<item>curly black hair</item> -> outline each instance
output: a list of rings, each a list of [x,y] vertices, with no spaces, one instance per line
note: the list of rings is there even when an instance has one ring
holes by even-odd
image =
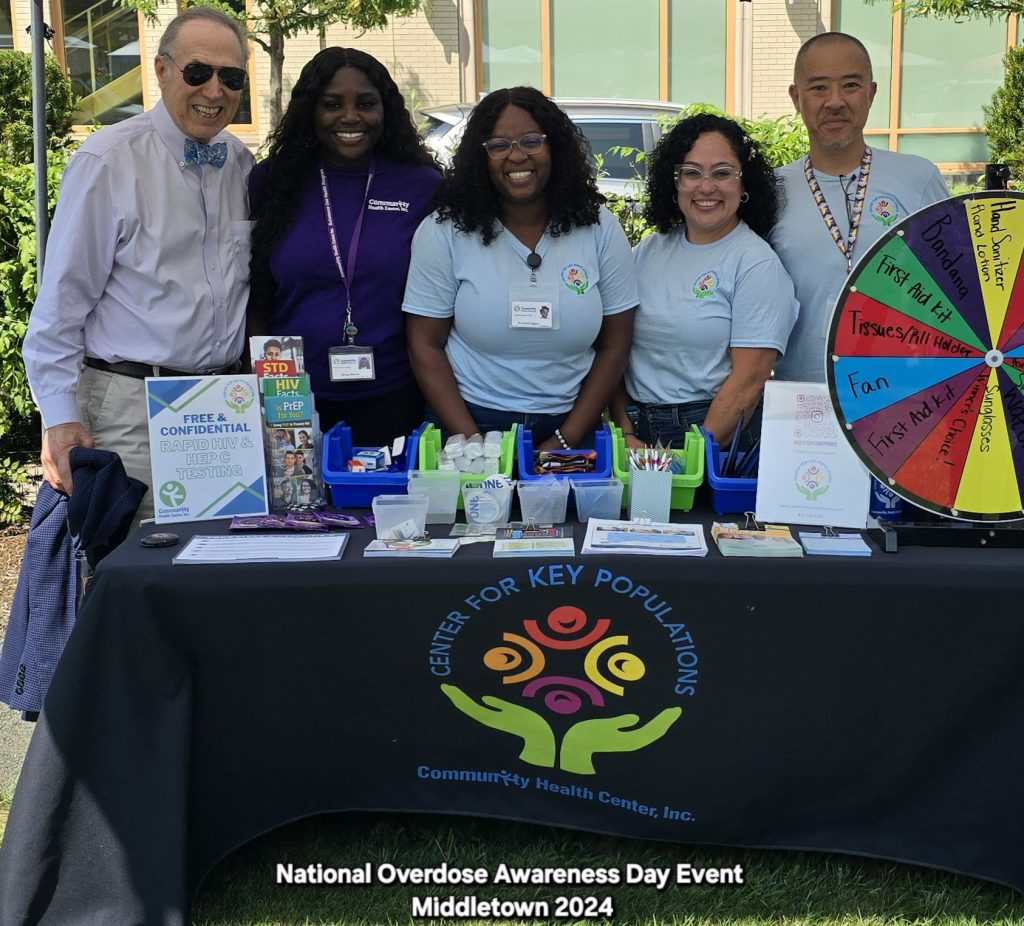
[[[649,160],[646,187],[647,202],[644,208],[644,218],[662,233],[686,224],[678,205],[674,173],[675,166],[682,163],[700,136],[706,133],[717,132],[727,139],[741,167],[743,192],[750,198],[740,204],[737,214],[753,231],[766,240],[777,219],[780,206],[778,177],[756,145],[735,121],[715,114],[699,114],[681,120],[660,139]]]
[[[488,175],[488,157],[482,146],[492,136],[495,125],[506,108],[514,105],[528,112],[547,137],[552,167],[546,193],[550,215],[549,233],[554,236],[569,232],[572,228],[593,225],[599,221],[599,208],[603,200],[588,162],[589,144],[582,132],[555,103],[535,88],[521,86],[493,91],[477,104],[470,115],[462,140],[435,198],[439,222],[451,220],[460,231],[470,233],[480,229],[484,246],[493,241],[497,233],[496,222],[501,216],[502,202]]]
[[[269,167],[259,206],[254,212],[251,261],[251,289],[262,300],[268,299],[270,290],[269,265],[273,249],[295,222],[301,203],[300,190],[323,157],[315,136],[314,119],[317,101],[338,70],[345,67],[359,68],[380,93],[383,107],[383,128],[375,149],[401,163],[437,167],[415,127],[401,92],[385,66],[370,54],[354,48],[330,47],[322,50],[305,65],[292,90],[289,104],[277,127],[267,138]]]

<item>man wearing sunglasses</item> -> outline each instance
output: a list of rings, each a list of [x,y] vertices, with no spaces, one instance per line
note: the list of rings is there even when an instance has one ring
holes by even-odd
[[[161,40],[154,64],[162,98],[153,109],[89,136],[66,167],[47,251],[43,281],[32,312],[23,352],[30,383],[45,424],[42,453],[44,476],[55,488],[71,494],[70,450],[75,446],[95,446],[119,453],[130,476],[151,483],[144,376],[235,372],[242,351],[248,286],[249,236],[247,178],[254,159],[242,143],[224,130],[235,118],[246,79],[247,41],[239,24],[216,9],[194,6],[171,21]],[[140,506],[139,517],[152,515],[152,492]]]

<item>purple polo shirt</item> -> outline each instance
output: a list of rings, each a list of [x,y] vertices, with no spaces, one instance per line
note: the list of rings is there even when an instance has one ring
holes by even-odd
[[[374,381],[335,383],[329,377],[328,351],[344,342],[345,292],[332,251],[326,221],[319,171],[313,171],[301,189],[302,204],[293,224],[274,250],[269,267],[276,287],[272,302],[268,334],[303,336],[305,362],[315,396],[329,400],[344,401],[389,393],[407,384],[413,378],[407,355],[404,319],[401,307],[408,272],[412,234],[431,209],[431,200],[441,178],[431,167],[402,165],[386,157],[376,157],[353,272],[349,281],[354,324],[358,327],[357,345],[373,345],[376,371]],[[337,240],[347,275],[352,233],[366,193],[368,167],[343,167],[325,164]],[[269,161],[259,163],[250,174],[250,195],[254,208],[259,204]]]

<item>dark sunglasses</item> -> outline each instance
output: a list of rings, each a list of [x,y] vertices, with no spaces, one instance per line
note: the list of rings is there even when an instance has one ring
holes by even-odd
[[[207,83],[216,72],[219,82],[226,88],[232,91],[240,91],[244,86],[248,75],[244,68],[234,67],[216,67],[202,62],[192,62],[181,68],[168,54],[163,55],[181,72],[184,82],[190,86],[197,87]]]

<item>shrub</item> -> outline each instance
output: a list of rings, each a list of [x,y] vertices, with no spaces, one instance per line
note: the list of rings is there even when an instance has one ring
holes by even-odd
[[[22,515],[20,488],[26,480],[22,459],[11,455],[18,442],[38,430],[33,428],[34,410],[20,353],[30,310],[36,294],[36,244],[31,119],[31,77],[29,56],[22,52],[0,52],[0,524],[17,522]],[[55,205],[59,183],[72,148],[68,138],[75,101],[70,85],[52,57],[47,59],[47,85],[48,165],[48,197],[51,213]]]
[[[14,164],[33,162],[31,58],[29,54],[17,51],[0,51],[0,157]],[[46,117],[49,149],[55,150],[66,145],[71,128],[76,105],[76,97],[71,83],[64,75],[54,57],[48,54],[45,59]]]
[[[991,106],[982,107],[986,117],[985,127],[992,161],[996,163],[1004,163],[1010,166],[1013,180],[1024,181],[1024,46],[1010,47],[1004,59],[1005,73],[1004,84],[993,93]]]
[[[677,116],[667,116],[660,120],[663,131],[667,133],[679,120],[703,113],[711,113],[735,119],[749,136],[758,143],[771,166],[778,167],[791,162],[805,154],[809,148],[808,136],[802,121],[797,114],[771,119],[751,120],[730,116],[713,105],[696,103],[687,107]],[[639,201],[623,197],[608,197],[607,207],[620,221],[630,241],[634,245],[653,231],[641,217],[645,197],[641,194]],[[642,162],[645,158],[645,153],[632,148],[614,148],[617,153]]]

